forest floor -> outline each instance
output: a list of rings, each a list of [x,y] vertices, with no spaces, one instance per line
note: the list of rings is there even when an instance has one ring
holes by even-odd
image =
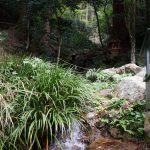
[[[146,150],[144,139],[144,130],[145,108],[145,97],[140,95],[135,98],[133,95],[136,95],[136,93],[131,94],[130,91],[134,92],[129,88],[141,88],[139,85],[135,85],[138,83],[138,79],[142,79],[141,84],[144,84],[143,79],[144,78],[143,73],[143,68],[133,65],[129,64],[118,68],[113,68],[104,70],[90,69],[84,77],[87,80],[84,86],[88,88],[91,95],[91,99],[87,100],[86,104],[87,108],[87,113],[83,115],[85,119],[85,124],[86,130],[82,130],[82,135],[80,140],[87,145],[88,145],[87,150]],[[136,76],[140,71],[143,75],[134,82],[126,84],[126,89],[129,89],[127,95],[132,95],[133,99],[127,99],[126,97],[118,95],[121,93],[118,89],[118,85],[126,79],[135,78],[136,80]],[[1,48],[1,56],[10,57]],[[75,147],[74,149],[68,149],[71,150],[83,150],[79,147]],[[136,86],[131,87],[131,84]],[[142,86],[142,90],[145,90]],[[137,99],[140,97],[142,99]]]
[[[143,97],[138,99],[137,97],[132,99],[135,95],[138,95],[138,93],[131,91],[135,88],[140,88],[140,86],[146,84],[143,82],[145,70],[135,65],[130,64],[117,68],[113,68],[104,70],[99,72],[93,71],[87,73],[87,78],[91,80],[94,79],[96,80],[89,85],[93,88],[93,93],[94,98],[92,102],[91,106],[91,112],[86,115],[86,119],[91,128],[91,132],[90,132],[87,137],[85,133],[85,141],[91,143],[87,148],[87,150],[146,150],[146,145],[144,142],[144,129],[145,107],[145,98],[144,94]],[[141,81],[138,86],[135,84],[139,81],[132,82],[132,78],[133,79],[137,78],[137,76],[141,76],[136,80],[140,79]],[[124,92],[123,90],[125,89],[119,89],[121,84],[121,88],[125,87],[127,90]],[[146,90],[144,86],[139,93]],[[125,93],[124,96],[117,92]],[[131,99],[127,99],[129,94]],[[124,82],[130,80],[127,84]]]

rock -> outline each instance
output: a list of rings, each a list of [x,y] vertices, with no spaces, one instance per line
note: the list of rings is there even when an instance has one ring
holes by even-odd
[[[90,120],[95,118],[97,115],[95,112],[90,112],[86,115],[86,119],[90,119]]]
[[[76,145],[73,145],[71,148],[69,147],[70,148],[66,147],[65,146],[64,150],[80,150],[84,149]],[[62,150],[62,147],[60,146],[56,146],[54,149],[53,147],[50,149],[55,150]],[[44,150],[45,150],[45,149],[44,148]]]
[[[93,127],[91,134],[90,132],[89,139],[90,143],[94,142],[96,139],[99,139],[103,137],[102,132],[98,129],[95,127],[94,129]],[[105,133],[106,133],[106,132],[105,131]]]
[[[85,118],[87,122],[91,128],[94,127],[95,127],[95,123],[99,120],[98,116],[96,112],[89,112],[85,117]]]
[[[104,89],[100,91],[99,94],[100,96],[107,97],[111,94],[112,90],[113,89]]]
[[[120,81],[116,88],[116,94],[119,98],[123,98],[129,100],[129,102],[133,102],[137,100],[143,100],[145,97],[146,86],[144,82],[143,83],[143,78],[136,76],[131,76],[133,77],[128,77],[124,78],[121,82]]]
[[[86,150],[136,150],[140,148],[140,145],[142,145],[142,142],[141,144],[139,143],[130,142],[130,141],[123,142],[119,140],[107,139],[100,139],[93,142],[93,143],[88,146]]]
[[[81,142],[85,144],[89,144],[90,142],[90,136],[88,134],[84,134],[81,139]]]
[[[112,77],[112,78],[114,81],[118,81],[121,80],[121,76],[118,74],[114,74]]]
[[[97,139],[102,138],[102,134],[100,130],[98,129],[96,125],[97,123],[98,121],[99,123],[100,118],[99,120],[99,116],[98,114],[94,112],[91,112],[86,115],[86,119],[87,123],[89,126],[88,132],[85,132],[85,133],[82,140],[83,141],[87,143],[87,142],[90,143],[96,140]]]
[[[111,74],[113,74],[111,75],[116,74],[116,69],[114,68],[108,68],[110,69],[105,69],[101,71],[104,73]]]
[[[115,128],[111,128],[110,131],[111,136],[115,138],[122,138],[121,131],[120,133],[119,129]]]
[[[120,74],[127,73],[132,73],[136,74],[142,70],[143,69],[135,64],[127,64],[123,66],[116,69],[116,73]]]
[[[140,77],[144,79],[146,72],[146,67],[144,67],[140,72],[135,75],[136,76]]]
[[[110,74],[114,75],[112,74],[121,74],[128,73],[132,73],[136,74],[142,70],[143,69],[135,64],[127,64],[123,66],[118,68],[111,68],[103,70],[102,72]]]
[[[82,150],[82,148],[76,145],[74,145],[71,150]]]

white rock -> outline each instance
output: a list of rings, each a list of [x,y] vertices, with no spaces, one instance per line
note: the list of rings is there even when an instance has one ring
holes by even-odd
[[[129,73],[132,72],[130,73],[135,73],[135,74],[141,71],[143,69],[135,64],[127,64],[121,67],[117,68],[116,69],[116,73],[121,74],[125,73]]]
[[[135,76],[142,77],[144,79],[146,72],[146,67],[144,67],[140,72],[135,75]]]
[[[143,69],[135,64],[127,64],[118,68],[109,68],[102,71],[102,72],[110,74],[119,74],[130,73],[134,73],[135,74],[141,71]]]
[[[91,128],[94,127],[95,127],[95,123],[99,121],[99,120],[98,116],[96,112],[89,112],[85,117],[85,118],[87,122],[90,126]]]
[[[111,74],[113,74],[111,75],[116,74],[115,68],[108,68],[110,69],[105,69],[101,71],[104,73]]]
[[[133,102],[137,100],[143,100],[145,98],[146,88],[145,82],[143,82],[143,78],[141,77],[135,76],[131,76],[133,77],[127,77],[125,78],[120,82],[119,83],[117,86],[116,91],[116,93],[118,97],[126,99],[130,101],[131,102]]]
[[[112,91],[112,89],[104,89],[99,92],[100,96],[106,97],[110,95]]]
[[[87,119],[94,119],[95,118],[97,114],[94,112],[89,112],[86,116]]]

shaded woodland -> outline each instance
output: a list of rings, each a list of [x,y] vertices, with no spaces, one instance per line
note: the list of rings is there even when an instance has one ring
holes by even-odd
[[[149,81],[149,75],[146,74],[144,51],[142,44],[147,30],[150,26],[150,0],[0,0],[0,150],[97,150],[95,149],[104,150],[144,150],[148,148],[150,144],[145,141],[145,130],[148,134],[147,140],[149,140],[150,123],[147,117],[148,122],[144,128],[144,120],[146,120],[146,89],[145,82]]]
[[[144,36],[146,30],[149,26],[149,21],[149,0],[130,2],[130,0],[123,1],[117,0],[90,0],[84,1],[80,0],[74,1],[52,1],[48,0],[40,1],[28,0],[18,1],[0,0],[0,11],[1,15],[0,20],[0,26],[2,33],[6,31],[7,37],[6,48],[11,47],[12,51],[25,51],[37,56],[46,56],[48,59],[59,62],[61,59],[68,62],[85,68],[94,66],[98,68],[100,63],[109,64],[115,64],[116,59],[118,60],[122,58],[122,55],[126,55],[125,58],[124,63],[131,62],[136,63],[134,56],[138,55]]]

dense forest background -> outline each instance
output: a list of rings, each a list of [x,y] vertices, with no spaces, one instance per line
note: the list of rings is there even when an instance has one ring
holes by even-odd
[[[85,67],[99,67],[100,64],[109,65],[115,65],[119,62],[125,63],[134,62],[139,63],[138,54],[140,50],[146,30],[150,25],[150,18],[149,1],[147,0],[91,0],[26,0],[0,0],[0,21],[1,39],[5,38],[5,49],[8,49],[14,52],[23,51],[30,53],[37,56],[44,56],[52,61],[63,62],[65,61],[78,66]],[[137,62],[135,59],[137,56]]]
[[[128,150],[149,149],[150,133],[150,119],[149,106],[147,109],[146,94],[149,96],[149,91],[145,88],[149,87],[149,74],[146,74],[144,47],[143,42],[147,28],[150,28],[150,0],[0,0],[0,150],[67,150],[94,150],[98,149],[107,150]],[[150,38],[146,38],[147,42]]]

